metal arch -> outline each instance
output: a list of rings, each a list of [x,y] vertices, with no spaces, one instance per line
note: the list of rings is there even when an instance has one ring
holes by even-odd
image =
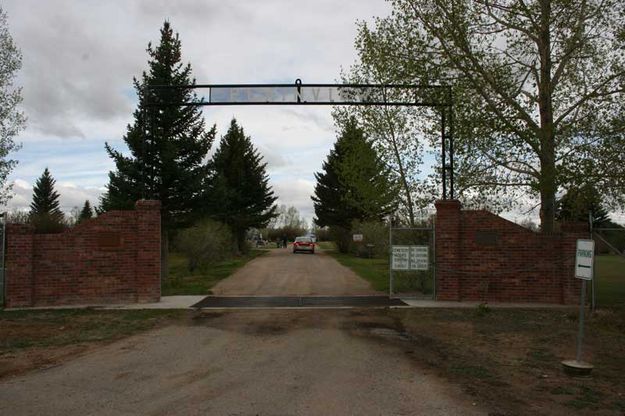
[[[262,105],[321,105],[392,106],[425,107],[438,108],[441,113],[441,151],[442,199],[454,199],[454,147],[453,124],[453,95],[451,86],[447,85],[391,84],[379,84],[357,83],[338,84],[320,83],[304,84],[299,78],[292,84],[195,84],[178,86],[166,85],[151,85],[145,87],[154,90],[178,89],[199,90],[207,90],[208,101],[203,98],[174,106],[201,107],[205,106]],[[303,90],[316,88],[318,92],[322,87],[332,91],[355,89],[367,92],[378,92],[379,96],[375,99],[375,95],[366,95],[367,99],[332,99],[332,94],[329,95],[330,99],[312,100],[304,99]],[[269,95],[265,95],[264,99],[257,99],[263,95],[258,93],[254,99],[249,92],[253,89],[263,90],[267,93],[271,89],[285,89],[291,92],[293,100],[279,100],[268,100]],[[404,92],[414,91],[414,100],[401,99],[397,100],[389,99],[389,92],[393,90]],[[232,94],[232,90],[248,90],[247,100],[236,99]],[[230,90],[230,100],[218,100],[215,92]],[[419,91],[430,93],[434,96],[423,98],[419,96]],[[146,104],[150,106],[167,107],[167,103]]]

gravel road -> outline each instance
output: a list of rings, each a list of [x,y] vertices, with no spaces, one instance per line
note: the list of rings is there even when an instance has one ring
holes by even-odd
[[[293,415],[487,415],[484,411],[456,386],[442,380],[422,368],[410,353],[410,345],[385,317],[383,310],[249,310],[223,313],[205,312],[178,324],[144,333],[101,348],[55,367],[0,381],[0,414],[13,416],[30,415],[66,416],[101,415],[234,415],[238,416]]]
[[[231,276],[214,286],[212,290],[215,296],[303,296],[318,295],[323,296],[348,295],[379,295],[383,294],[372,289],[368,282],[358,276],[348,268],[343,266],[331,257],[319,250],[314,254],[303,253],[293,254],[290,247],[286,249],[273,249],[267,254],[253,260],[237,271]]]

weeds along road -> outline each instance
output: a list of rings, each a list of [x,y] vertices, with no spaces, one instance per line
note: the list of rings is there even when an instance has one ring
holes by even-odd
[[[328,255],[319,250],[314,254],[302,253],[293,254],[291,247],[284,249],[272,249],[268,253],[253,260],[224,280],[218,283],[212,290],[213,294],[219,296],[303,296],[318,295],[322,296],[379,295],[385,294],[372,289],[367,281],[363,279]]]
[[[381,310],[248,310],[224,312],[203,312],[173,325],[143,333],[98,349],[55,367],[0,381],[0,414],[13,416],[28,415],[237,415],[484,415],[488,414],[458,387],[442,380],[422,368],[407,349],[401,333]]]

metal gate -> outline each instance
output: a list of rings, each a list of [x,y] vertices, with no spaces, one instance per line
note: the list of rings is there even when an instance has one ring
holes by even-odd
[[[5,302],[5,243],[6,239],[5,235],[6,219],[6,213],[2,213],[0,216],[0,307],[3,307]]]
[[[436,293],[435,270],[435,239],[434,228],[433,224],[422,227],[389,227],[389,297],[395,297],[425,299],[435,299]]]

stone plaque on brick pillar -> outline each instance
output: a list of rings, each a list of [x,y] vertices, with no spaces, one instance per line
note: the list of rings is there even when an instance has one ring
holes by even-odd
[[[108,231],[106,232],[100,232],[97,237],[97,242],[98,248],[106,250],[112,249],[116,249],[121,248],[122,244],[122,240],[120,232],[112,232]]]

